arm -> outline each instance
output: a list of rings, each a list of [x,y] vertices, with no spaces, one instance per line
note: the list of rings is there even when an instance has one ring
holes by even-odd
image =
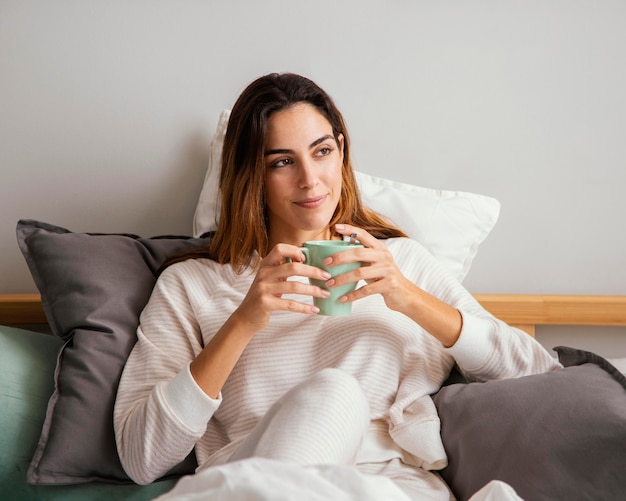
[[[140,318],[141,324],[137,332],[138,338],[124,369],[118,390],[114,413],[114,423],[117,445],[121,462],[129,476],[138,483],[147,484],[160,477],[185,458],[206,430],[206,424],[219,405],[219,399],[211,399],[198,388],[190,374],[189,364],[202,349],[201,333],[194,314],[193,301],[209,295],[209,291],[199,278],[200,268],[186,266],[167,269],[159,278],[152,295]]]
[[[425,325],[447,326],[447,313],[438,313],[436,308],[430,308],[426,315],[412,315],[410,311],[404,314],[423,328],[414,330],[414,341],[406,346],[402,359],[403,370],[396,397],[389,410],[389,432],[398,445],[418,458],[416,464],[427,469],[437,469],[446,465],[446,457],[439,431],[440,425],[436,409],[430,396],[439,389],[455,362],[468,378],[477,380],[498,379],[548,371],[561,366],[533,338],[497,319],[483,309],[465,289],[418,243],[407,239],[395,239],[388,242],[388,251],[405,278],[421,291],[415,298],[395,303],[386,301],[387,305],[406,304],[422,307],[419,301],[429,297],[454,309],[462,319],[461,327],[455,343],[450,347],[446,347],[440,336],[433,335]],[[385,273],[394,273],[387,267]],[[377,270],[364,270],[371,273]]]
[[[410,318],[447,348],[466,375],[482,380],[518,376],[552,370],[560,366],[550,354],[531,337],[499,320],[485,310],[463,286],[457,281],[419,244],[407,239],[400,239],[394,242],[393,254],[385,243],[376,239],[363,230],[347,225],[338,225],[337,231],[343,234],[358,233],[359,239],[368,248],[340,253],[333,257],[335,265],[347,260],[360,260],[365,264],[361,268],[337,278],[334,285],[361,279],[367,281],[366,285],[347,295],[344,300],[353,301],[371,294],[381,294],[389,308],[402,313]],[[396,259],[401,261],[401,270]]]
[[[319,308],[293,300],[283,299],[283,294],[299,294],[317,297],[325,297],[330,293],[316,286],[287,280],[290,276],[297,275],[323,280],[327,279],[330,275],[321,269],[303,264],[303,256],[298,247],[286,244],[277,244],[262,261],[250,289],[241,303],[217,333],[211,339],[191,364],[191,372],[195,380],[207,395],[215,397],[218,395],[244,350],[256,333],[268,324],[272,311],[285,310],[305,314],[318,314]]]
[[[123,466],[131,478],[140,483],[148,483],[165,473],[184,458],[206,431],[207,423],[219,405],[223,386],[242,353],[256,332],[267,324],[272,311],[282,309],[311,314],[317,312],[313,306],[295,301],[282,299],[282,294],[291,293],[323,296],[326,292],[315,286],[286,280],[289,276],[297,274],[322,278],[322,270],[296,262],[287,263],[285,257],[301,260],[301,253],[296,246],[277,245],[265,258],[245,298],[217,332],[204,342],[196,313],[210,302],[214,286],[221,278],[216,271],[209,276],[201,261],[188,261],[165,271],[158,281],[151,298],[142,315],[137,344],[128,360],[119,388],[115,411],[116,438]]]

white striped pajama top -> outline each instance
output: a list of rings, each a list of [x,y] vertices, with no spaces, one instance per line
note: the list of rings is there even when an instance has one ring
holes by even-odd
[[[385,241],[402,273],[423,289],[459,310],[464,320],[460,339],[448,349],[407,317],[388,309],[379,295],[355,301],[350,317],[330,317],[274,311],[268,326],[256,334],[243,353],[217,400],[209,398],[197,385],[189,373],[189,364],[242,301],[255,277],[250,269],[239,275],[229,266],[206,259],[192,259],[171,266],[160,275],[150,300],[141,316],[137,342],[125,367],[119,387],[114,418],[118,449],[125,471],[138,483],[150,483],[183,459],[194,447],[199,465],[224,462],[275,401],[297,383],[326,367],[340,368],[357,378],[370,403],[372,425],[360,462],[383,462],[400,455],[404,461],[428,469],[445,467],[446,458],[439,433],[439,420],[430,395],[439,389],[455,363],[472,380],[498,379],[548,371],[561,365],[530,336],[499,321],[483,309],[471,295],[418,243],[404,237]],[[293,296],[300,301],[312,301],[311,297]],[[388,452],[395,447],[400,453]]]

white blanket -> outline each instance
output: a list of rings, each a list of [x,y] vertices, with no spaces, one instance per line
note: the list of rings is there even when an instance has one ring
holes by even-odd
[[[304,466],[261,458],[250,458],[243,460],[212,467],[181,479],[174,489],[158,498],[159,501],[197,501],[209,499],[213,501],[264,501],[326,501],[330,500],[395,501],[411,501],[388,477],[361,474],[354,467],[333,465],[325,466]]]
[[[190,476],[183,477],[171,491],[157,498],[158,501],[197,501],[209,499],[213,501],[335,501],[410,501],[409,497],[389,478],[378,475],[368,475],[358,472],[355,467],[334,465],[316,466],[305,466],[256,457],[208,468]],[[496,481],[489,484],[471,498],[471,501],[522,501],[509,485]],[[430,499],[427,492],[419,500]]]

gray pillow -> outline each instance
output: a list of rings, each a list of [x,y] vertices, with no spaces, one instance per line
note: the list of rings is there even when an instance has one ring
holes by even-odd
[[[143,238],[134,235],[75,233],[60,227],[32,220],[20,220],[17,225],[18,243],[42,297],[42,303],[52,332],[65,341],[59,355],[55,373],[55,390],[50,399],[40,438],[27,474],[29,483],[77,483],[95,480],[109,482],[130,482],[120,463],[115,443],[113,425],[113,407],[121,371],[135,342],[139,315],[149,298],[155,283],[158,270],[166,258],[184,251],[205,246],[208,240],[185,237],[165,237]],[[193,453],[169,474],[174,475],[194,472],[195,460]]]
[[[442,423],[442,439],[448,454],[449,464],[441,473],[459,500],[465,500],[491,480],[498,479],[509,483],[522,498],[530,500],[581,499],[605,500],[623,499],[626,492],[626,378],[606,360],[593,353],[566,347],[556,347],[559,357],[565,368],[554,372],[486,383],[454,384],[441,389],[434,398]]]

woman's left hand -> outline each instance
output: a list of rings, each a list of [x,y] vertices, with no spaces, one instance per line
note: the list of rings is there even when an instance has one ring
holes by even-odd
[[[362,266],[350,272],[345,273],[329,280],[326,285],[330,288],[361,280],[366,281],[365,285],[342,297],[340,301],[351,302],[375,294],[381,294],[387,306],[393,310],[405,313],[411,310],[411,302],[415,300],[419,288],[405,277],[398,268],[392,255],[385,244],[364,230],[347,224],[338,224],[335,228],[338,234],[349,236],[356,233],[358,241],[366,247],[338,253],[326,259],[323,264],[332,266],[357,261],[362,262]]]
[[[462,327],[462,317],[458,310],[428,293],[406,278],[401,272],[386,245],[364,230],[347,224],[338,224],[335,228],[339,234],[349,236],[356,233],[358,241],[366,248],[356,248],[337,253],[324,260],[324,264],[330,266],[359,261],[363,263],[361,267],[333,278],[325,283],[329,288],[361,280],[367,284],[342,297],[340,301],[351,302],[375,294],[381,294],[388,308],[404,314],[420,325],[433,336],[441,341],[444,346],[452,346],[459,338]]]

